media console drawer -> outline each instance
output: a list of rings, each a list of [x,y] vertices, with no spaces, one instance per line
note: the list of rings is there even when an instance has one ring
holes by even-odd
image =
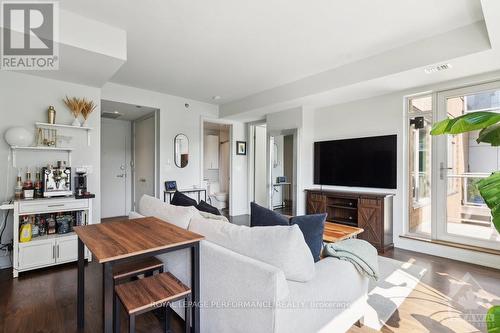
[[[53,212],[68,211],[88,208],[88,200],[63,200],[57,200],[53,199],[49,201],[50,200],[45,200],[41,200],[25,201],[19,203],[19,214],[25,214],[47,212]]]

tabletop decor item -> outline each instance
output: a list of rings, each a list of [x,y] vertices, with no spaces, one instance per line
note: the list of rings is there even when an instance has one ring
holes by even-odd
[[[78,127],[82,126],[78,118],[82,112],[84,100],[76,97],[68,98],[66,95],[66,98],[62,100],[65,104],[70,110],[74,117],[74,122],[73,120],[72,126]]]
[[[5,133],[5,139],[7,143],[11,146],[26,147],[32,145],[34,140],[34,134],[30,131],[22,127],[13,127],[8,129]]]
[[[48,124],[55,124],[56,111],[53,106],[49,106],[48,111],[47,109],[48,115]]]
[[[82,100],[83,106],[81,111],[82,117],[83,115],[84,120],[82,124],[82,127],[86,127],[88,118],[92,112],[96,109],[97,105],[96,106],[92,100],[88,101],[84,98]]]

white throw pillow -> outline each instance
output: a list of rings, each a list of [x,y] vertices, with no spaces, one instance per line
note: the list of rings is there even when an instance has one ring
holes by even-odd
[[[193,218],[189,227],[190,231],[203,235],[209,241],[246,256],[256,259],[274,266],[282,270],[288,280],[303,282],[309,281],[314,277],[315,269],[313,257],[305,241],[302,233],[297,225],[290,226],[246,227],[220,221],[200,218]]]
[[[201,218],[201,216],[196,208],[192,207],[175,206],[164,202],[159,199],[144,194],[139,203],[139,213],[144,216],[153,216],[182,228],[187,229],[192,218],[195,217]]]

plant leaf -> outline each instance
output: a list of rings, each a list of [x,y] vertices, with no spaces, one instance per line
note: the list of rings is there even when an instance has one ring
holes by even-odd
[[[447,118],[447,119],[440,121],[434,124],[430,133],[432,134],[430,135],[441,135],[446,133],[446,129],[447,129],[450,123],[453,119]]]
[[[493,173],[488,177],[478,182],[477,185],[481,195],[483,198],[486,204],[491,210],[494,225],[498,232],[500,232],[500,171],[498,171]]]
[[[500,306],[493,306],[488,310],[486,318],[486,321],[488,333],[499,333],[500,331]]]
[[[479,134],[477,141],[479,143],[483,142],[484,143],[489,143],[493,146],[500,146],[500,123],[499,123],[492,125],[483,129]]]
[[[431,133],[432,135],[447,134],[458,134],[472,131],[482,129],[500,122],[500,114],[493,112],[484,112],[474,112],[465,114],[456,118],[448,119],[442,121],[435,124]]]

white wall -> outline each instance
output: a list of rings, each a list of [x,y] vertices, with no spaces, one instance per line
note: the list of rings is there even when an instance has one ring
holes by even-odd
[[[3,135],[8,128],[15,126],[23,126],[30,130],[35,131],[34,122],[47,122],[47,109],[49,105],[53,105],[57,111],[56,122],[63,124],[71,124],[73,117],[61,100],[66,96],[85,97],[94,101],[95,104],[100,105],[100,89],[92,87],[48,79],[11,72],[2,71],[0,75],[0,112],[1,116],[0,125],[0,171],[0,201],[8,200],[13,197],[13,190],[17,171],[11,169],[10,150],[7,144],[3,139]],[[87,147],[87,136],[85,131],[68,129],[59,131],[59,135],[72,136],[73,140],[67,145],[75,148],[72,157],[72,166],[92,166],[92,172],[88,177],[88,187],[90,191],[98,194],[100,189],[100,111],[98,107],[90,117],[88,126],[93,128],[91,135],[91,145]],[[50,162],[54,163],[57,159],[66,159],[66,153],[19,152],[17,161],[18,167],[35,166],[42,166]],[[93,204],[93,214],[94,222],[100,222],[100,199],[98,195]],[[7,243],[12,237],[12,221],[10,220],[4,233],[2,241]]]
[[[184,188],[201,185],[200,170],[202,163],[200,159],[200,146],[202,134],[200,130],[201,116],[207,116],[218,117],[218,106],[189,99],[131,87],[111,83],[107,83],[102,89],[102,99],[157,108],[160,110],[160,140],[159,144],[160,156],[160,172],[159,187],[161,194],[164,188],[163,182],[167,180],[176,180],[179,188]],[[189,140],[189,164],[184,168],[179,168],[174,165],[174,136],[180,133],[185,134]],[[189,103],[190,107],[186,109],[184,103]]]
[[[248,157],[249,151],[248,149],[249,145],[248,140],[247,127],[244,123],[232,122],[232,140],[230,156],[231,156],[231,165],[232,171],[231,175],[230,204],[231,214],[235,216],[249,213],[248,182]],[[236,141],[247,141],[247,155],[236,155]]]

